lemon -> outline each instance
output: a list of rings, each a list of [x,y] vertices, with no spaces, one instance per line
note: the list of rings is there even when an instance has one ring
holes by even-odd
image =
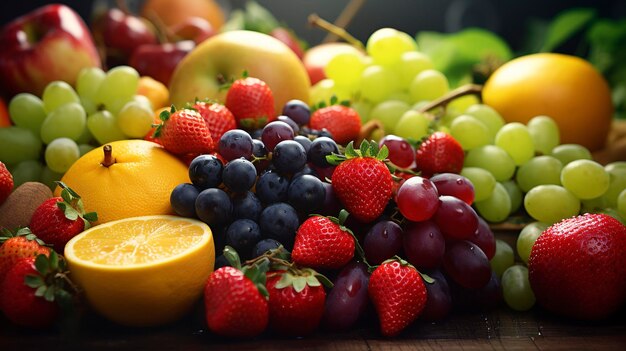
[[[178,320],[187,313],[202,294],[205,283],[214,268],[215,252],[212,233],[207,224],[194,219],[163,215],[129,218],[105,223],[93,227],[72,238],[65,247],[65,256],[73,281],[83,289],[87,300],[94,309],[112,321],[129,326],[148,326],[161,325]]]

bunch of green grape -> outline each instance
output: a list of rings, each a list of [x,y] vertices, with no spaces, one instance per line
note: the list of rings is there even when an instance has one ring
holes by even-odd
[[[52,187],[78,158],[95,147],[112,141],[133,138],[142,138],[150,131],[153,121],[153,109],[149,100],[144,96],[136,94],[139,81],[139,74],[134,68],[127,66],[118,66],[106,72],[99,68],[87,68],[82,70],[77,78],[76,89],[65,81],[55,81],[48,84],[40,97],[27,93],[21,93],[13,97],[9,103],[9,114],[14,126],[0,128],[0,160],[8,164],[17,185],[27,181],[40,181]]]

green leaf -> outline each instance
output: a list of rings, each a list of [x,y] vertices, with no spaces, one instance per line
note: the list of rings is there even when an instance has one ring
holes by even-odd
[[[372,157],[378,158],[379,151],[380,151],[378,143],[373,140],[371,140],[370,143],[370,152]]]
[[[338,97],[336,95],[332,95],[330,99],[330,103],[331,107],[332,105],[336,105],[338,101]]]
[[[379,151],[377,154],[376,158],[379,160],[386,160],[389,155],[389,151],[386,145],[383,145],[383,146]]]
[[[433,278],[426,274],[419,272],[419,273],[424,281],[425,282],[429,284],[432,284],[436,281]]]
[[[235,9],[230,13],[228,21],[222,26],[220,30],[225,32],[226,31],[241,30],[245,29],[245,14],[243,10],[239,9]]]
[[[50,268],[48,257],[47,258],[45,254],[40,254],[36,257],[35,262],[35,267],[38,272],[42,274],[45,274],[49,272]]]
[[[55,290],[53,287],[49,287],[49,288],[45,290],[44,296],[45,300],[50,302],[54,301],[55,294]]]
[[[40,286],[36,288],[35,295],[35,296],[39,297],[43,297],[47,291],[48,289],[48,287],[44,285],[40,285]]]
[[[68,190],[64,188],[61,192],[61,196],[63,200],[69,204],[71,204],[73,200],[71,195],[69,191],[66,191]]]
[[[361,156],[355,151],[354,146],[352,140],[346,147],[344,153],[347,158],[352,158]]]
[[[280,280],[276,283],[275,288],[280,289],[282,289],[288,287],[292,285],[292,279],[291,275],[287,273],[283,273]]]
[[[369,143],[365,138],[361,143],[359,149],[361,157],[362,156],[367,157],[365,156],[370,156],[368,153],[369,147]]]
[[[170,116],[170,112],[167,110],[163,110],[159,115],[159,119],[164,122],[168,120]]]
[[[321,274],[317,273],[315,276],[319,282],[323,285],[328,288],[332,288],[334,285],[327,277]]]
[[[552,22],[549,27],[545,41],[540,51],[545,52],[552,51],[567,40],[573,35],[581,30],[592,20],[596,17],[596,10],[591,8],[574,8],[560,13]]]
[[[224,256],[231,265],[233,267],[241,270],[241,261],[239,256],[235,249],[227,245],[226,245],[223,251]]]
[[[317,278],[313,275],[308,275],[310,276],[306,276],[306,283],[307,285],[312,287],[321,286],[321,284]]]
[[[48,260],[49,264],[49,267],[52,272],[54,272],[58,271],[59,265],[59,257],[57,253],[53,250],[51,250]]]
[[[298,293],[302,291],[306,288],[307,284],[307,278],[305,277],[295,277],[293,280],[293,284],[292,284],[295,291]]]
[[[255,1],[247,1],[245,8],[245,23],[246,29],[263,33],[268,34],[274,29],[279,26],[278,22],[271,12],[264,7],[259,4]]]
[[[24,283],[28,286],[32,288],[38,288],[43,285],[45,283],[43,279],[44,278],[39,275],[34,275],[30,274],[25,276]]]
[[[66,218],[70,220],[75,220],[80,216],[79,212],[74,209],[74,208],[63,202],[58,202],[57,205],[63,212]]]
[[[94,222],[98,220],[98,216],[96,212],[90,212],[85,214],[84,213],[83,218],[84,218],[90,222]]]

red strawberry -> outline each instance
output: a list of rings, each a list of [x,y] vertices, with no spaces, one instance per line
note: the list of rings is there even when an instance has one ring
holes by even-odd
[[[273,94],[269,86],[263,81],[257,78],[250,77],[246,77],[234,81],[228,90],[225,101],[225,106],[231,111],[240,127],[247,130],[252,130],[260,128],[269,122],[276,119]]]
[[[48,244],[52,244],[57,252],[63,252],[66,243],[72,238],[89,227],[90,223],[97,220],[97,215],[95,212],[85,213],[81,197],[62,182],[57,183],[62,187],[61,197],[57,197],[51,198],[43,202],[34,212],[29,226],[31,231],[39,238]]]
[[[35,328],[50,327],[60,314],[60,306],[66,306],[71,303],[72,295],[66,290],[67,282],[65,263],[55,252],[51,252],[49,257],[42,255],[20,259],[13,265],[0,285],[0,293],[3,312],[10,321],[18,325]]]
[[[287,271],[276,271],[268,273],[266,285],[269,293],[269,312],[270,326],[278,335],[299,336],[304,336],[312,333],[319,326],[324,310],[326,293],[321,283],[333,285],[325,277],[321,276],[311,269],[305,269],[297,270],[292,268]]]
[[[201,154],[210,152],[213,145],[213,141],[208,126],[202,117],[197,111],[189,109],[176,110],[173,105],[170,111],[163,111],[160,116],[162,122],[157,128],[154,135],[164,147],[165,149],[174,154],[181,155],[192,153],[193,154]]]
[[[420,274],[413,266],[402,260],[389,260],[384,262],[374,270],[370,277],[368,288],[368,292],[376,310],[380,323],[381,333],[385,336],[396,336],[417,318],[425,306],[427,297],[427,293],[425,285]]]
[[[553,225],[541,234],[533,245],[528,264],[530,283],[537,300],[545,308],[558,314],[579,319],[592,320],[602,319],[619,310],[626,300],[626,227],[614,218],[604,214],[586,214],[566,219]]]
[[[232,337],[253,337],[262,333],[267,327],[269,318],[267,292],[261,283],[262,289],[266,295],[262,294],[258,286],[240,270],[233,267],[228,266],[220,268],[212,273],[205,287],[204,296],[207,323],[210,330],[217,334]]]
[[[0,161],[0,206],[12,192],[14,184],[12,175],[11,174],[6,167],[4,163]]]
[[[29,257],[35,257],[40,254],[48,255],[51,248],[44,246],[44,242],[39,239],[27,228],[20,228],[14,233],[4,228],[0,233],[0,283],[1,283],[8,270],[12,267],[14,263],[21,259]]]
[[[198,101],[191,107],[196,110],[197,110],[206,122],[212,138],[212,143],[211,150],[216,151],[219,140],[226,131],[237,128],[237,126],[235,118],[229,109],[224,105],[216,103],[210,103],[202,101]]]
[[[429,177],[437,173],[449,172],[458,174],[462,170],[465,154],[460,144],[449,134],[442,132],[435,132],[429,136],[426,140],[421,143],[416,153],[416,167],[422,172],[422,176]]]
[[[356,110],[350,107],[342,105],[331,105],[316,110],[311,116],[309,123],[309,127],[312,129],[319,130],[326,129],[332,136],[335,141],[340,144],[345,144],[358,138],[361,127],[361,120]]]
[[[354,257],[355,245],[355,240],[351,231],[342,225],[347,217],[348,211],[342,210],[338,219],[333,217],[313,216],[304,221],[297,231],[294,246],[292,252],[292,260],[299,265],[319,269],[337,269],[343,267]]]
[[[359,150],[353,148],[352,142],[346,147],[345,156],[337,155],[330,160],[334,164],[339,163],[332,175],[332,187],[341,202],[352,216],[363,222],[371,222],[381,215],[391,198],[393,181],[391,173],[383,161],[389,152],[385,146],[378,151],[378,145],[374,142],[363,141]]]

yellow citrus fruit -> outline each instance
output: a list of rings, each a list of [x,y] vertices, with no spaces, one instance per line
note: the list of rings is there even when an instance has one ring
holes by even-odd
[[[128,326],[149,326],[160,325],[175,321],[184,316],[201,297],[205,283],[214,268],[215,251],[212,233],[208,225],[195,219],[160,215],[128,218],[95,226],[74,237],[67,243],[64,253],[73,281],[84,290],[87,301],[97,311],[112,321]]]
[[[225,15],[223,10],[219,4],[214,0],[187,0],[183,1],[161,0],[146,0],[142,8],[142,15],[148,18],[152,18],[156,15],[166,26],[170,26],[184,22],[188,18],[194,16],[205,18],[217,32],[221,28],[225,21]]]
[[[137,94],[141,95],[146,96],[151,103],[153,109],[159,109],[168,105],[169,101],[169,91],[167,87],[162,83],[148,76],[142,76],[139,80],[139,84],[137,90]]]
[[[147,215],[174,214],[169,199],[172,190],[181,183],[190,182],[187,166],[156,143],[143,140],[122,140],[107,144],[111,149],[111,156],[105,161],[104,146],[90,151],[74,163],[64,175],[61,180],[80,195],[83,201],[86,212],[96,211],[98,215],[98,223],[103,223],[114,220]],[[58,186],[54,194],[61,194]]]
[[[612,103],[610,87],[605,79],[589,62],[574,56],[550,53],[543,53],[523,56],[505,63],[490,76],[484,86],[482,94],[484,103],[496,109],[507,122],[518,122],[525,123],[532,118],[539,115],[551,116],[559,126],[562,143],[575,143],[583,145],[592,151],[600,149],[605,145],[613,117],[614,108]]]

